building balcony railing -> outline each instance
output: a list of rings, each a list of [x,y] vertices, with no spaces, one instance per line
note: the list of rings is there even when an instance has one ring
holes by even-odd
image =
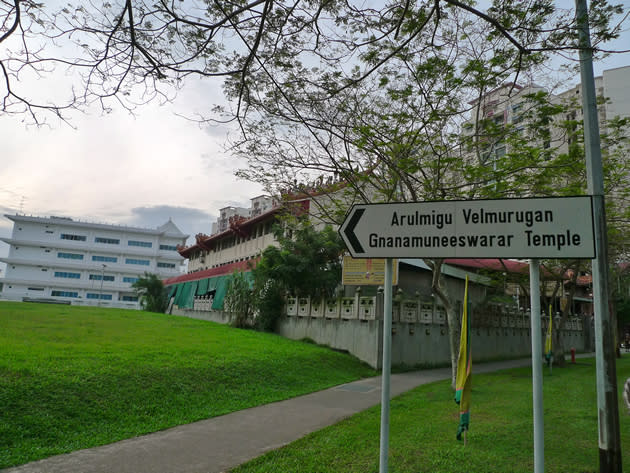
[[[32,278],[27,279],[10,277],[0,278],[0,281],[7,287],[13,285],[17,285],[31,287],[38,287],[67,289],[84,290],[97,293],[101,292],[101,281],[91,280],[69,279],[60,279],[52,277],[47,279],[36,280]],[[108,282],[103,280],[102,292],[115,293],[121,292],[128,293],[134,292],[130,283]]]
[[[166,250],[161,250],[157,247],[148,248],[128,246],[122,244],[116,245],[102,244],[90,242],[73,241],[56,239],[22,239],[5,238],[1,239],[8,244],[19,247],[25,247],[44,248],[52,250],[68,250],[87,253],[85,254],[123,255],[153,257],[158,257],[163,259],[182,260],[181,256],[176,251]]]
[[[117,274],[126,275],[140,276],[146,272],[154,273],[163,278],[173,277],[181,274],[179,264],[174,268],[165,268],[157,267],[155,263],[148,266],[127,264],[123,262],[108,262],[82,261],[74,262],[70,260],[55,258],[44,260],[36,260],[24,258],[0,258],[0,261],[12,266],[23,266],[45,268],[52,270],[54,268],[71,270],[79,272],[84,272],[99,273],[104,272],[109,274],[113,273]]]

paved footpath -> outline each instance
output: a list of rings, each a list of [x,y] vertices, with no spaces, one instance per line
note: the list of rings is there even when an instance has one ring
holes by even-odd
[[[1,471],[1,473],[222,473],[268,451],[276,449],[306,435],[380,403],[381,397],[381,377],[374,377],[353,382],[284,401],[268,404],[122,441],[107,445],[56,456]],[[444,368],[391,375],[391,397],[397,396],[420,385],[450,378],[450,368]],[[531,365],[531,358],[480,364],[474,365],[473,374]]]

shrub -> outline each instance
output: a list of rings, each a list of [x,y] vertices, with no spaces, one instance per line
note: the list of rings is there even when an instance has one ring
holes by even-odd
[[[250,284],[243,273],[239,271],[235,271],[232,275],[228,283],[227,289],[224,301],[225,310],[231,313],[233,317],[232,325],[236,327],[242,328],[251,326],[251,321],[253,301],[252,292],[250,288]]]

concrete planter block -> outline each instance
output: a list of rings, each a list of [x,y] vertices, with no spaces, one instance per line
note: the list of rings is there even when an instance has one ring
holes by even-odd
[[[355,307],[355,298],[342,298],[341,302],[340,313],[340,317],[343,319],[357,319],[357,311]]]
[[[359,297],[359,319],[364,320],[374,320],[376,317],[376,302],[375,297]]]
[[[446,312],[444,308],[445,307],[439,306],[438,307],[435,312],[434,323],[440,325],[445,325],[446,321]]]
[[[393,301],[392,306],[392,322],[400,322],[401,304],[399,301]]]
[[[320,318],[324,316],[324,302],[321,300],[317,301],[315,301],[311,302],[311,307],[310,314],[311,316],[316,318]]]
[[[402,306],[401,321],[411,323],[416,323],[419,321],[418,308],[419,304],[415,301],[403,301]]]
[[[421,303],[420,308],[420,319],[419,321],[424,324],[431,324],[432,322],[433,316],[432,318],[433,307],[431,303]]]
[[[338,319],[340,316],[340,302],[336,299],[332,299],[326,301],[324,308],[324,314],[325,318]]]
[[[298,308],[297,303],[297,298],[293,297],[289,297],[288,299],[287,297],[287,315],[292,316],[296,316]]]
[[[301,317],[306,317],[310,316],[310,298],[305,298],[303,297],[298,299],[298,308],[297,315]]]

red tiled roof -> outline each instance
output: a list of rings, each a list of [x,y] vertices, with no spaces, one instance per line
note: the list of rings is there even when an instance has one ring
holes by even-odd
[[[166,279],[162,282],[167,286],[179,283],[199,280],[219,276],[230,274],[237,270],[246,272],[251,270],[251,268],[256,266],[258,259],[250,260],[237,262],[218,267],[196,272],[186,274]]]
[[[445,259],[444,262],[449,265],[460,266],[469,268],[484,269],[496,271],[506,271],[512,273],[526,273],[529,271],[529,267],[527,263],[506,259],[501,260],[501,259],[496,258],[494,259]]]
[[[592,275],[585,275],[583,276],[579,276],[577,279],[577,285],[580,286],[590,286],[588,285],[592,284]]]
[[[576,286],[589,286],[592,282],[592,275],[586,274],[587,275],[578,276],[576,279]],[[564,278],[568,280],[563,283],[568,284],[572,281],[570,281],[575,273],[573,269],[568,269],[564,275]]]

